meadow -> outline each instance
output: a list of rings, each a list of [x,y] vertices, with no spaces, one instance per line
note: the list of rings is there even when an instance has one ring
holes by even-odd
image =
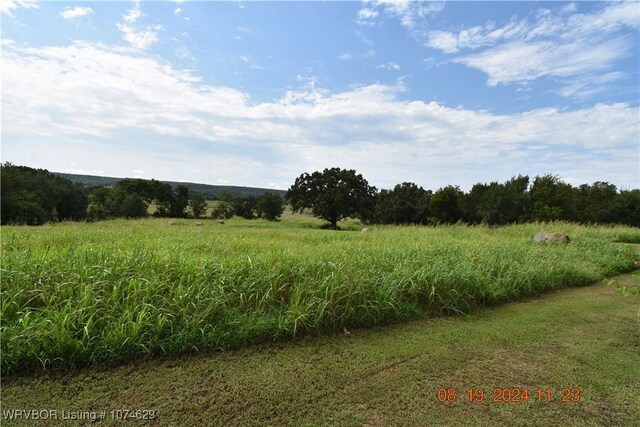
[[[2,227],[2,309],[1,316],[2,374],[64,370],[90,365],[109,366],[141,358],[230,348],[252,343],[294,338],[400,321],[423,316],[469,313],[477,307],[498,304],[558,288],[587,285],[605,277],[637,268],[638,254],[618,241],[640,242],[640,230],[626,227],[588,227],[563,223],[519,225],[497,228],[463,226],[421,227],[373,226],[363,233],[355,222],[345,224],[342,231],[321,230],[318,222],[300,215],[275,223],[234,219],[223,225],[208,219],[198,228],[193,220],[179,220],[171,227],[166,219],[116,220],[93,223],[64,223],[35,227]],[[544,230],[569,234],[571,242],[565,245],[532,243],[533,234]]]

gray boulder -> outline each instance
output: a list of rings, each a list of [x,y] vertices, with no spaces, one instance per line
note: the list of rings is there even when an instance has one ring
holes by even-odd
[[[569,236],[564,234],[556,233],[538,232],[534,237],[533,241],[536,243],[549,243],[547,242],[556,243],[568,243],[570,240]]]

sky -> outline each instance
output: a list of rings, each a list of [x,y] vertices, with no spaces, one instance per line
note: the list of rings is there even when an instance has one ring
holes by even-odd
[[[413,182],[431,191],[453,183],[468,191],[476,182],[505,181],[518,174],[533,176],[551,173],[574,185],[606,180],[622,189],[640,188],[640,2],[481,2],[410,2],[406,1],[318,2],[197,1],[93,2],[1,0],[1,161],[70,173],[287,189],[301,173],[336,167],[354,169],[376,187],[389,189],[402,182]]]

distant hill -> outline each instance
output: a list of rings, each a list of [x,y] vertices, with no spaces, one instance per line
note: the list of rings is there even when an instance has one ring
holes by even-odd
[[[258,196],[267,193],[272,193],[277,194],[283,197],[286,191],[282,190],[250,187],[232,186],[212,185],[186,182],[160,181],[169,184],[174,188],[178,185],[182,185],[188,187],[190,197],[196,194],[201,194],[210,200],[216,199],[218,194],[223,191],[227,191],[234,196],[249,196],[247,195]],[[62,177],[79,184],[86,188],[105,186],[112,186],[124,178],[107,177],[88,175],[82,175],[52,172],[55,175]]]

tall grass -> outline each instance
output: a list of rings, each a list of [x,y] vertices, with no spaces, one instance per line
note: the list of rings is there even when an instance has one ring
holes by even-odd
[[[614,242],[622,236],[627,240],[640,239],[640,230],[621,227],[584,227],[567,224],[532,224],[492,229],[462,226],[436,227],[374,227],[369,233],[324,231],[296,224],[234,220],[222,226],[211,220],[199,228],[186,219],[170,227],[164,220],[113,220],[95,224],[71,223],[40,227],[2,227],[2,276],[1,325],[2,373],[70,368],[95,364],[107,365],[154,355],[227,348],[253,342],[329,330],[342,326],[365,326],[406,319],[423,314],[467,313],[478,305],[491,305],[561,287],[583,285],[632,268],[638,257],[627,246]],[[540,230],[568,233],[572,239],[568,245],[533,245],[532,236]]]

